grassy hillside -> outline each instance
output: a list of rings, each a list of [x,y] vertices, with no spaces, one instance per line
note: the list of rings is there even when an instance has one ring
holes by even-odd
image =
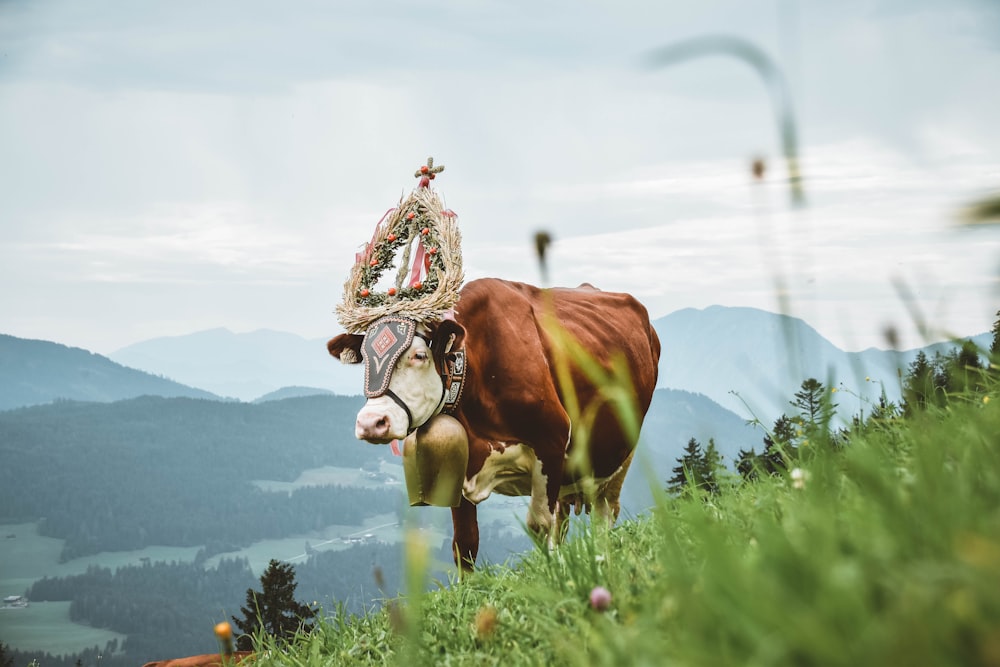
[[[868,421],[852,430],[844,445],[817,441],[799,450],[792,472],[729,486],[713,497],[694,492],[675,498],[660,496],[654,511],[609,530],[589,530],[577,522],[570,539],[554,552],[537,550],[512,569],[503,566],[477,572],[445,589],[421,596],[427,549],[413,533],[407,551],[410,596],[392,601],[382,610],[359,617],[330,614],[316,631],[279,652],[271,639],[261,639],[261,666],[370,664],[473,665],[1000,665],[1000,397],[995,379],[985,391],[952,397],[946,409]],[[595,609],[590,599],[596,586],[605,588],[612,596],[606,611]]]

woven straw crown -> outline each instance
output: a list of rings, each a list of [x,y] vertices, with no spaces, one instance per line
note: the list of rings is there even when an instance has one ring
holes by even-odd
[[[356,256],[356,260],[344,285],[343,300],[336,308],[338,320],[345,330],[351,333],[363,334],[373,322],[388,315],[399,315],[425,324],[439,321],[457,303],[464,278],[461,253],[461,235],[458,228],[456,214],[445,208],[438,194],[429,187],[429,182],[443,167],[434,167],[431,159],[415,173],[420,179],[419,186],[379,223],[372,238]],[[377,291],[375,286],[385,271],[398,266],[394,285],[383,291]],[[401,250],[402,258],[397,264],[395,258]]]

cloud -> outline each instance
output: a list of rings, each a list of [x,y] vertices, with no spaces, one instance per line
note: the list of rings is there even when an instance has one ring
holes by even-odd
[[[85,7],[58,0],[46,3],[0,3],[0,180],[5,187],[0,219],[0,278],[26,287],[0,304],[19,331],[44,331],[42,310],[74,312],[75,332],[90,327],[92,338],[140,331],[139,317],[184,334],[182,323],[281,328],[324,327],[356,247],[370,236],[373,225],[412,185],[412,170],[429,154],[448,167],[438,186],[462,221],[468,274],[538,281],[530,240],[539,228],[554,233],[553,279],[637,292],[659,315],[680,307],[722,303],[774,308],[778,288],[821,315],[844,306],[867,324],[889,312],[892,276],[904,276],[935,304],[950,285],[987,291],[997,257],[987,239],[952,232],[953,211],[998,182],[1000,91],[994,84],[1000,56],[980,38],[995,13],[974,2],[883,3],[859,0],[834,5],[729,1],[709,4],[449,1],[435,4],[306,2],[290,7],[259,1],[155,4],[100,0]],[[733,58],[707,58],[653,72],[640,67],[643,54],[666,43],[706,33],[735,34],[758,43],[787,69],[796,97],[808,208],[791,215],[773,110],[754,72]],[[769,160],[766,184],[751,184],[748,161],[759,155]],[[984,308],[961,294],[950,307],[976,313]]]

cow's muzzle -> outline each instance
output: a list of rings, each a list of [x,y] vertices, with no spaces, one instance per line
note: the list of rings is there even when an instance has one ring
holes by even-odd
[[[374,444],[386,444],[395,439],[401,439],[413,432],[420,425],[415,425],[411,411],[407,406],[391,389],[387,389],[383,395],[392,400],[402,411],[405,416],[406,421],[401,430],[398,424],[394,424],[388,412],[383,409],[363,409],[359,412],[356,422],[355,434],[358,439],[367,441]]]

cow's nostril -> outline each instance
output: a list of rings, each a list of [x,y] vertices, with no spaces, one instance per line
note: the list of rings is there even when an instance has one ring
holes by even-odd
[[[376,432],[384,432],[388,430],[389,423],[387,416],[383,416],[375,422],[375,428]]]

